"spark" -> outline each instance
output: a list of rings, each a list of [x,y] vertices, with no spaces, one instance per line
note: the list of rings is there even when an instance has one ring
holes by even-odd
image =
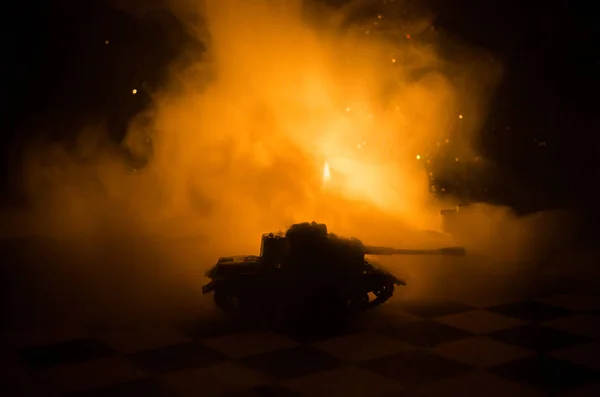
[[[449,139],[445,139],[445,143],[447,144],[451,141]]]
[[[107,45],[109,44],[109,40],[105,40],[104,44],[105,42],[105,45]]]
[[[391,61],[393,62],[391,63],[393,63],[397,62],[396,61],[395,57],[394,59],[393,57]]]
[[[458,117],[459,119],[463,119],[463,115],[461,114],[459,114]]]
[[[406,37],[407,39],[411,39],[411,35],[409,34],[407,34]]]
[[[382,15],[378,15],[378,17],[377,18],[381,20],[383,17]]]
[[[459,158],[457,156],[455,159],[455,162],[459,162]]]
[[[421,158],[421,157],[418,153],[416,156],[417,161],[418,160],[422,159]]]
[[[345,110],[347,111],[345,112],[350,112],[351,108],[349,107],[348,106]]]
[[[132,92],[132,94],[135,94],[133,95],[137,94],[137,89],[133,89]]]

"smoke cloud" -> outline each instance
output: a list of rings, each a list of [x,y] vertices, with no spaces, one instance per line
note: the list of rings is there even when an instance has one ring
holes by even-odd
[[[418,231],[439,228],[439,209],[445,205],[431,199],[428,175],[423,166],[428,154],[439,142],[457,141],[462,158],[478,156],[477,136],[502,69],[487,52],[452,42],[435,28],[432,15],[400,1],[358,1],[339,8],[308,1],[229,0],[175,1],[130,3],[126,9],[143,17],[152,8],[165,8],[177,16],[191,34],[204,45],[204,52],[191,45],[171,66],[169,84],[151,93],[154,105],[132,122],[123,144],[132,152],[148,159],[147,165],[135,170],[116,157],[117,148],[100,124],[82,130],[75,155],[60,145],[31,144],[24,158],[23,188],[31,205],[13,224],[22,228],[22,234],[48,236],[57,241],[59,253],[47,253],[54,263],[44,263],[49,296],[63,296],[61,303],[77,301],[84,311],[148,314],[171,313],[192,301],[203,281],[203,272],[221,255],[258,252],[260,233],[281,230],[298,221],[324,221],[337,234],[356,236],[371,244],[413,246],[450,242]],[[489,255],[510,252],[514,263],[532,245],[527,239],[536,227],[498,209],[493,216],[476,216],[467,228],[486,231],[464,241]],[[498,222],[512,230],[504,247],[493,246]],[[421,271],[415,264],[413,282],[425,283],[435,266]],[[324,177],[325,163],[331,175]]]

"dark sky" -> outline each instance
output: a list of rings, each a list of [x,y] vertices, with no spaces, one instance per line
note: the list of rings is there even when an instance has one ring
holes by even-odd
[[[506,194],[497,200],[535,208],[531,194],[519,193],[525,187],[546,198],[545,206],[567,205],[582,207],[595,205],[595,192],[597,188],[600,120],[597,96],[600,88],[600,50],[597,25],[591,5],[586,8],[575,1],[428,0],[428,5],[437,11],[436,26],[447,34],[490,50],[505,66],[507,72],[495,98],[482,141],[486,155],[493,160],[499,173],[493,178]],[[32,126],[44,121],[46,134],[67,141],[87,120],[109,119],[114,140],[118,140],[131,116],[146,106],[143,96],[127,95],[123,87],[138,86],[143,80],[154,86],[160,86],[166,67],[187,39],[175,20],[164,13],[158,21],[138,20],[97,0],[23,1],[5,8],[6,17],[3,51],[4,103],[10,103],[2,108],[3,154],[3,192],[9,197],[11,190],[9,163],[16,155],[15,145],[27,138]],[[103,45],[105,39],[112,40],[108,50]]]

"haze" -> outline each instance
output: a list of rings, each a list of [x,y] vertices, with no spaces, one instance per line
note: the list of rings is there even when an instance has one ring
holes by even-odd
[[[131,124],[124,145],[150,161],[144,168],[131,169],[118,159],[102,125],[94,124],[81,133],[77,158],[59,145],[33,144],[28,148],[23,185],[32,206],[18,217],[21,233],[48,236],[67,245],[66,253],[46,266],[65,269],[61,274],[90,302],[106,301],[107,284],[114,295],[127,294],[128,299],[116,298],[115,307],[126,301],[170,311],[176,296],[196,293],[204,270],[220,255],[258,252],[260,233],[283,230],[294,222],[315,220],[327,223],[331,232],[358,237],[371,244],[410,246],[437,243],[419,231],[439,228],[439,209],[449,204],[437,202],[430,195],[429,177],[423,166],[429,152],[439,143],[460,142],[460,158],[479,156],[477,136],[502,69],[490,53],[453,42],[435,29],[432,16],[394,0],[378,6],[378,13],[369,12],[372,1],[354,2],[341,9],[331,9],[321,3],[294,1],[218,0],[207,1],[129,4],[127,9],[142,16],[149,7],[168,7],[207,48],[202,54],[190,48],[171,67],[169,84],[151,93],[155,104]],[[500,222],[520,226],[504,209],[494,209]],[[415,280],[425,284],[429,271],[413,270]],[[501,250],[515,256],[522,239]],[[487,248],[494,235],[489,229],[478,249]],[[534,232],[538,226],[529,224],[523,233]],[[130,93],[143,87],[122,87]]]

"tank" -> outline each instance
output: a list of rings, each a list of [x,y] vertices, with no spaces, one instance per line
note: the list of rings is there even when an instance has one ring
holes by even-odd
[[[203,287],[203,294],[214,293],[215,305],[226,311],[289,305],[301,306],[311,301],[310,307],[335,304],[338,309],[360,311],[380,305],[392,297],[396,286],[404,286],[405,282],[366,257],[372,255],[432,255],[463,256],[467,253],[463,247],[453,247],[429,250],[414,250],[365,245],[357,238],[342,238],[328,232],[327,225],[313,222],[292,225],[285,233],[269,233],[262,236],[259,255],[221,257],[205,274],[211,281]]]

